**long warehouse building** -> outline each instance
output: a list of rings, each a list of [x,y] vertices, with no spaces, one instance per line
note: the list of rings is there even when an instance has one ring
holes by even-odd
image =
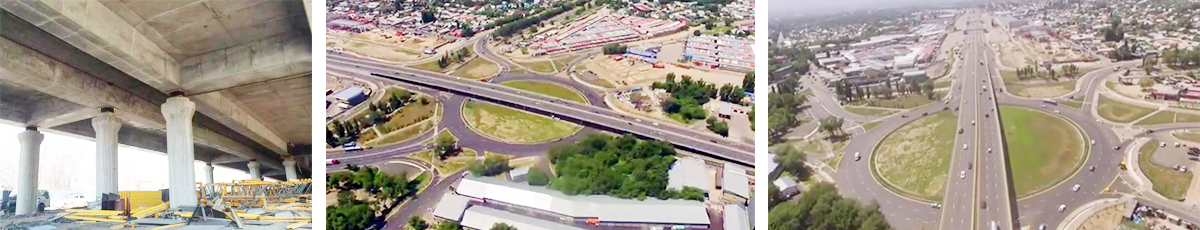
[[[465,227],[480,229],[487,229],[499,221],[514,226],[524,226],[517,229],[579,229],[583,226],[638,227],[664,227],[696,229],[707,229],[711,225],[706,207],[702,202],[686,200],[659,200],[651,197],[641,201],[600,195],[587,195],[571,196],[548,188],[507,181],[490,177],[476,177],[467,175],[453,188],[453,192],[445,194],[436,206],[433,214],[440,219],[457,221]]]

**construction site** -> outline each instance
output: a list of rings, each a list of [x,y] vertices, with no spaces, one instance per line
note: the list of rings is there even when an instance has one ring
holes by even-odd
[[[199,198],[196,206],[171,209],[168,191],[122,191],[115,194],[106,194],[99,201],[91,202],[85,207],[46,211],[17,216],[11,214],[15,201],[0,200],[1,207],[6,207],[4,218],[0,218],[0,228],[41,230],[60,229],[213,229],[311,229],[312,215],[312,179],[306,179],[283,182],[272,182],[254,179],[223,183],[197,183],[196,193]],[[3,197],[8,197],[8,191],[4,191]]]

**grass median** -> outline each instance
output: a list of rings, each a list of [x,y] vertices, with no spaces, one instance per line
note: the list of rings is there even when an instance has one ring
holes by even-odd
[[[1167,110],[1163,110],[1143,119],[1135,124],[1142,125],[1162,124],[1173,123],[1181,123],[1200,122],[1200,116],[1186,113],[1179,113]]]
[[[1100,95],[1096,108],[1096,112],[1102,117],[1108,120],[1122,123],[1126,123],[1134,121],[1155,111],[1153,108],[1142,107],[1126,103],[1120,102],[1103,95]]]
[[[463,118],[472,129],[486,136],[503,141],[515,143],[540,143],[554,140],[572,135],[579,131],[582,126],[543,115],[491,103],[471,100],[464,103],[462,110]],[[584,103],[588,103],[581,94],[569,88],[553,83],[538,81],[509,81],[500,84],[520,89]]]
[[[892,132],[882,140],[875,150],[871,162],[871,168],[877,179],[882,179],[882,184],[896,192],[914,198],[931,201],[939,201],[943,198],[955,139],[957,124],[957,115],[950,111],[943,111],[913,121]]]
[[[1190,173],[1180,172],[1170,167],[1158,165],[1150,161],[1152,157],[1158,149],[1157,141],[1153,141],[1144,144],[1139,150],[1138,162],[1140,168],[1143,174],[1150,180],[1153,185],[1153,190],[1167,198],[1178,200],[1183,199],[1190,184],[1193,175]]]
[[[1000,113],[1004,125],[1003,130],[1007,141],[1006,145],[1014,189],[1018,197],[1027,196],[1049,188],[1067,178],[1081,166],[1087,147],[1080,131],[1073,125],[1066,120],[1057,116],[1026,108],[1010,106],[1000,106]]]
[[[500,69],[498,65],[490,61],[480,57],[477,57],[468,62],[458,69],[452,72],[451,75],[471,79],[480,79],[488,77],[498,73]]]
[[[898,112],[897,110],[879,109],[875,108],[863,107],[844,107],[845,110],[852,113],[860,115],[869,116],[884,116],[892,114]]]

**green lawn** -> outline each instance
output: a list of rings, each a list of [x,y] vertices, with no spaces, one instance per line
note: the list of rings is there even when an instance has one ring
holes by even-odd
[[[1111,121],[1125,123],[1131,122],[1149,114],[1156,109],[1137,106],[1117,101],[1102,95],[1100,95],[1096,109],[1100,116]]]
[[[876,127],[882,123],[882,121],[875,121],[877,122],[872,122],[864,124],[862,124],[862,128],[863,127],[865,131],[869,131]]]
[[[934,92],[934,99],[930,99],[924,95],[914,95],[889,99],[870,100],[853,102],[854,105],[861,106],[868,106],[888,108],[905,109],[913,108],[934,102],[944,96],[944,93],[938,93]]]
[[[1000,112],[1004,126],[1003,130],[1007,141],[1006,146],[1008,151],[1014,190],[1018,197],[1023,197],[1048,188],[1065,179],[1078,168],[1082,165],[1086,148],[1085,142],[1077,128],[1064,119],[1053,115],[1026,108],[1009,106],[1001,106]]]
[[[408,67],[435,72],[439,72],[440,73],[444,71],[445,70],[440,67],[439,68],[437,61],[436,60],[418,64],[412,65],[408,66]]]
[[[866,116],[884,116],[892,114],[898,112],[897,110],[879,109],[862,107],[844,107],[846,111],[853,113]]]
[[[583,103],[589,103],[580,93],[573,89],[556,83],[533,80],[517,80],[515,81],[510,81],[502,82],[501,85],[551,96]]]
[[[890,189],[910,197],[930,201],[940,201],[943,197],[945,190],[957,127],[956,123],[957,115],[951,111],[936,113],[913,121],[889,134],[874,151],[871,161],[872,172],[877,179],[882,179],[884,185]]]
[[[935,88],[944,88],[952,86],[953,81],[951,80],[945,80],[947,81],[943,81],[937,82],[934,84]]]
[[[453,72],[452,75],[465,78],[474,79],[480,79],[491,76],[499,72],[499,66],[492,62],[483,58],[475,58]]]
[[[1017,75],[1016,71],[1001,71],[1001,73],[1002,79],[1004,83],[1013,83],[1018,81]]]
[[[1064,100],[1060,101],[1060,104],[1075,108],[1076,110],[1081,109],[1082,105],[1082,103],[1081,101],[1071,100]]]
[[[1176,112],[1163,110],[1156,113],[1136,123],[1136,124],[1141,125],[1163,124],[1170,123],[1181,123],[1200,122],[1200,116],[1186,113],[1178,113]]]
[[[539,61],[531,62],[515,62],[518,64],[526,67],[532,70],[539,72],[549,73],[556,72],[560,70],[566,70],[568,62],[575,57],[572,55],[568,55],[548,60],[544,58],[539,58]]]
[[[1151,162],[1151,158],[1158,148],[1157,142],[1151,142],[1143,145],[1139,150],[1139,165],[1143,172],[1153,184],[1153,190],[1167,198],[1179,200],[1185,196],[1192,178],[1192,173],[1185,173],[1174,170],[1171,167],[1158,165]]]
[[[463,118],[468,125],[483,135],[510,142],[521,143],[540,143],[554,140],[572,135],[580,130],[582,126],[545,116],[487,102],[473,101],[464,102],[462,113]],[[535,81],[514,81],[511,86],[524,89],[545,92],[549,95],[558,97],[571,98],[566,92],[574,92],[561,86]],[[576,93],[572,100],[583,101],[582,96]],[[505,85],[510,85],[506,81]]]
[[[1172,135],[1177,138],[1188,141],[1200,143],[1200,132],[1189,132],[1190,130],[1188,131],[1181,131],[1173,132]]]
[[[1049,98],[1061,96],[1071,92],[1076,88],[1076,81],[1062,81],[1044,84],[1006,84],[1006,88],[1011,91],[1012,94],[1024,97],[1041,98]]]

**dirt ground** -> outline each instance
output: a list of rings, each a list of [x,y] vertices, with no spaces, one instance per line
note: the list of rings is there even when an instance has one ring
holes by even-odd
[[[668,73],[673,73],[680,78],[685,75],[710,83],[718,85],[731,84],[738,85],[742,82],[744,75],[736,74],[732,72],[725,71],[703,70],[690,66],[686,69],[672,64],[666,64],[664,68],[655,68],[650,64],[643,61],[627,59],[617,61],[605,55],[597,55],[581,62],[580,65],[585,66],[587,71],[591,71],[602,79],[618,87],[628,85],[648,85],[657,81],[663,81]]]
[[[339,49],[358,54],[390,61],[403,62],[416,60],[430,55],[423,55],[423,51],[451,41],[438,37],[395,36],[393,32],[370,31],[356,34],[342,31],[332,31],[327,33],[327,48],[335,50]],[[442,47],[458,47],[465,44],[466,39],[460,39]],[[438,51],[450,50],[443,48]]]
[[[1118,229],[1122,217],[1124,206],[1120,205],[1114,205],[1101,210],[1095,214],[1089,217],[1085,221],[1077,230],[1107,230]]]

